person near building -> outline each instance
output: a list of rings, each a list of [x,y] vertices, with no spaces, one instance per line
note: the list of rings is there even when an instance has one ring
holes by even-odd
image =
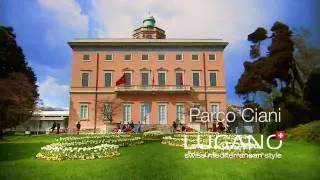
[[[78,136],[80,131],[81,126],[80,121],[78,121],[78,123],[76,125],[77,131]]]

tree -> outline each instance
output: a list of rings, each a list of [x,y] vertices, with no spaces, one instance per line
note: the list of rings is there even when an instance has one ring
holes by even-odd
[[[16,37],[11,27],[6,27],[0,26],[0,89],[1,93],[0,100],[0,138],[2,138],[3,133],[3,129],[12,127],[19,124],[24,121],[28,119],[31,115],[37,100],[38,96],[36,81],[36,77],[32,69],[28,65],[25,59],[22,49],[17,44],[15,38]]]
[[[29,81],[28,77],[21,73],[14,72],[9,74],[7,78],[0,78],[0,88],[2,93],[0,97],[0,119],[1,117],[0,126],[0,132],[2,136],[3,129],[12,127],[17,125],[24,121],[28,120],[32,114],[36,98],[32,92],[33,88],[32,84]]]
[[[320,49],[316,47],[311,43],[309,42],[311,38],[310,39],[311,35],[310,33],[307,29],[300,27],[301,28],[296,28],[294,31],[294,36],[292,36],[292,41],[294,42],[294,46],[295,50],[294,57],[296,59],[296,63],[303,81],[306,83],[311,73],[314,68],[320,65],[320,60],[319,62],[320,56]]]
[[[306,82],[305,95],[305,101],[306,101],[308,106],[311,110],[312,114],[312,118],[315,120],[319,120],[320,118],[319,111],[320,113],[320,93],[319,95],[320,89],[320,85],[319,87],[320,81],[320,68],[315,68],[309,77],[307,83]]]
[[[310,74],[312,67],[316,66],[319,62],[319,49],[310,46],[307,41],[308,33],[303,29],[294,34],[290,28],[286,24],[279,22],[275,22],[271,28],[271,34],[269,37],[267,31],[263,28],[259,27],[252,33],[248,35],[248,39],[252,44],[250,47],[250,54],[251,60],[244,63],[244,72],[241,76],[235,88],[237,94],[244,97],[245,100],[255,102],[255,95],[260,92],[264,95],[266,101],[271,101],[266,104],[272,104],[275,109],[281,107],[283,119],[285,120],[281,125],[276,124],[270,129],[282,129],[299,124],[300,123],[309,121],[309,111],[303,103],[304,92],[306,80]],[[267,53],[263,55],[261,53],[261,46],[262,42],[269,42],[268,39],[272,40],[267,48]],[[253,99],[247,98],[253,93]]]
[[[248,35],[248,39],[252,44],[250,48],[250,55],[253,61],[246,61],[244,64],[245,71],[240,78],[235,88],[238,95],[246,96],[251,93],[255,93],[259,91],[270,93],[273,88],[277,88],[282,92],[284,97],[293,96],[299,98],[303,96],[301,92],[296,89],[304,90],[304,82],[299,69],[298,65],[304,62],[299,63],[295,60],[294,53],[295,47],[292,38],[292,32],[286,24],[279,22],[275,22],[271,28],[272,35],[268,38],[267,31],[263,28],[258,28],[252,33]],[[271,39],[271,43],[268,48],[268,52],[265,56],[261,56],[260,44],[267,39]]]
[[[100,113],[101,111],[102,119],[110,122],[111,124],[114,119],[114,115],[115,117],[119,111],[120,113],[121,104],[122,103],[115,98],[113,99],[109,99],[102,101],[98,101],[98,108]]]

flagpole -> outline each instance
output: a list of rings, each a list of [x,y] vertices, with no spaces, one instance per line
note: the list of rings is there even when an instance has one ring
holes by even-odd
[[[97,108],[98,100],[97,102],[98,94],[98,85],[99,69],[99,53],[97,53],[97,57],[96,72],[96,78],[95,93],[95,111],[94,126],[94,133],[96,133],[96,129],[97,117]]]
[[[205,108],[207,113],[208,111],[208,107],[207,92],[207,87],[206,74],[207,76],[206,69],[206,65],[205,54],[203,51],[203,62],[204,78],[204,87],[205,103]],[[206,123],[207,129],[208,131],[208,122]]]

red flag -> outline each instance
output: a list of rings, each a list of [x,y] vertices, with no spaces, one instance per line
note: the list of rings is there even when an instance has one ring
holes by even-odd
[[[181,73],[180,80],[180,84],[182,87],[183,83],[183,75]]]
[[[116,86],[123,84],[125,84],[125,74],[124,74],[120,77],[121,78],[116,81]]]

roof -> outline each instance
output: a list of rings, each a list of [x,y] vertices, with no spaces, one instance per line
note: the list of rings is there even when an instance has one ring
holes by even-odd
[[[32,114],[34,115],[47,116],[69,116],[69,111],[36,111]]]
[[[224,48],[228,45],[228,42],[224,41],[221,39],[142,39],[122,38],[79,38],[69,41],[68,43],[72,48],[76,46],[208,46],[206,47],[220,46]]]
[[[155,22],[156,22],[153,16],[150,16],[146,17],[143,21],[143,27],[154,27]]]

